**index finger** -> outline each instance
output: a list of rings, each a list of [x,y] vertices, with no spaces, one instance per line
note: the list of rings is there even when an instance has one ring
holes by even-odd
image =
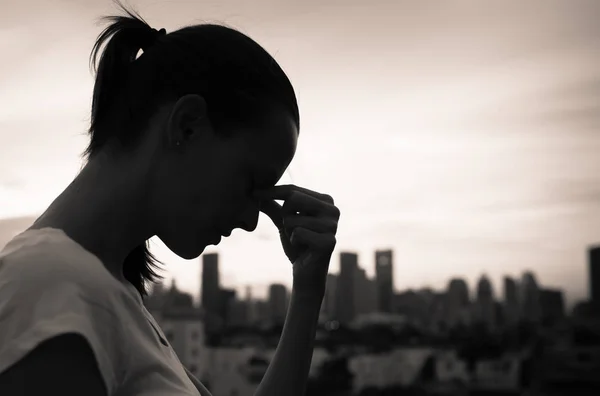
[[[323,194],[301,187],[294,185],[278,185],[265,190],[260,190],[255,192],[255,196],[260,199],[285,200],[289,198],[293,192],[301,192],[307,195],[312,196],[316,198],[321,200],[328,201],[332,200],[330,196]]]

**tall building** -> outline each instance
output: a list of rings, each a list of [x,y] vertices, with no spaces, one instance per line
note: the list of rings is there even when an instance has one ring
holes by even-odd
[[[540,301],[541,319],[544,323],[553,324],[563,319],[565,315],[565,305],[562,291],[550,289],[540,289]]]
[[[202,265],[201,298],[201,304],[205,311],[215,312],[219,310],[220,304],[219,305],[220,285],[219,262],[218,253],[207,253],[202,256]]]
[[[326,289],[321,308],[321,314],[328,320],[337,320],[336,316],[336,288],[338,280],[338,276],[334,274],[328,274],[327,276]]]
[[[356,311],[356,315],[360,315],[372,313],[377,311],[377,285],[375,281],[367,277],[366,272],[363,268],[358,267],[355,272],[354,289],[354,298]]]
[[[285,321],[286,316],[287,312],[287,299],[288,301],[287,293],[287,289],[285,285],[281,284],[271,284],[269,288],[268,305],[269,303],[270,318],[272,323],[278,325],[282,325]]]
[[[497,324],[497,313],[492,284],[488,278],[484,275],[482,275],[478,283],[477,290],[477,297],[475,307],[476,310],[475,317],[477,321],[483,324],[490,330],[495,328]]]
[[[504,291],[504,311],[503,316],[506,324],[510,326],[515,325],[519,320],[519,292],[517,282],[513,278],[506,276],[503,281]]]
[[[596,246],[589,249],[588,253],[589,271],[589,276],[590,300],[595,306],[600,306],[600,246]]]
[[[378,294],[378,310],[381,312],[392,313],[392,308],[394,296],[393,267],[393,257],[392,250],[382,250],[380,251],[376,251],[375,256],[375,269]]]
[[[355,318],[356,312],[354,285],[355,277],[355,273],[358,269],[358,256],[356,253],[344,252],[340,252],[340,270],[336,290],[336,317],[339,322],[343,324],[348,324]]]
[[[205,329],[209,332],[216,331],[220,326],[225,318],[222,317],[223,305],[221,299],[222,296],[221,291],[219,273],[219,259],[217,253],[207,253],[202,256],[201,304],[204,311],[206,320]]]
[[[453,328],[462,323],[466,322],[465,316],[468,316],[466,311],[468,310],[470,300],[468,286],[465,280],[461,279],[451,279],[448,285],[444,310],[444,321],[449,328]]]
[[[520,290],[520,304],[521,320],[533,323],[538,323],[541,319],[540,294],[539,288],[537,282],[533,273],[529,272],[525,272],[522,277]]]
[[[219,296],[220,305],[218,313],[220,318],[225,326],[231,326],[231,309],[235,304],[237,300],[237,294],[236,290],[232,289],[222,288],[220,291],[220,298]]]

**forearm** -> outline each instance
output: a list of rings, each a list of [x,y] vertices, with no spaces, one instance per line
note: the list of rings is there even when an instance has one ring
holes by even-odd
[[[270,365],[254,396],[303,396],[305,391],[311,363],[314,345],[314,341],[321,303],[323,298],[322,294],[316,293],[299,294],[292,290],[287,316],[277,349]]]

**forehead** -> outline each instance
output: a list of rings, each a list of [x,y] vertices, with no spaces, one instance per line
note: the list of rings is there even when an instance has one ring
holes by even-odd
[[[282,176],[292,160],[296,151],[298,135],[298,130],[293,119],[285,112],[276,112],[263,121],[261,126],[243,135],[246,138],[244,143],[247,163],[251,170],[256,183],[260,186],[268,187],[274,185]]]

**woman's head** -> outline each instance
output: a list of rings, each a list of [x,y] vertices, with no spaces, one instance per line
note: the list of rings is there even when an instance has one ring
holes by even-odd
[[[294,90],[285,74],[270,55],[250,38],[232,29],[217,25],[199,25],[186,27],[168,34],[154,30],[138,15],[122,7],[128,16],[110,17],[111,23],[99,36],[92,52],[92,61],[96,59],[101,46],[105,44],[98,66],[93,98],[90,133],[91,139],[85,155],[91,160],[102,151],[116,157],[147,158],[147,179],[143,181],[153,230],[170,249],[183,258],[196,258],[208,244],[216,244],[222,235],[237,227],[253,231],[258,220],[259,204],[251,195],[255,189],[272,187],[282,175],[294,156],[299,128],[299,114]],[[157,278],[152,269],[153,260],[145,244],[132,251],[124,265],[124,275],[144,295],[145,281]]]

